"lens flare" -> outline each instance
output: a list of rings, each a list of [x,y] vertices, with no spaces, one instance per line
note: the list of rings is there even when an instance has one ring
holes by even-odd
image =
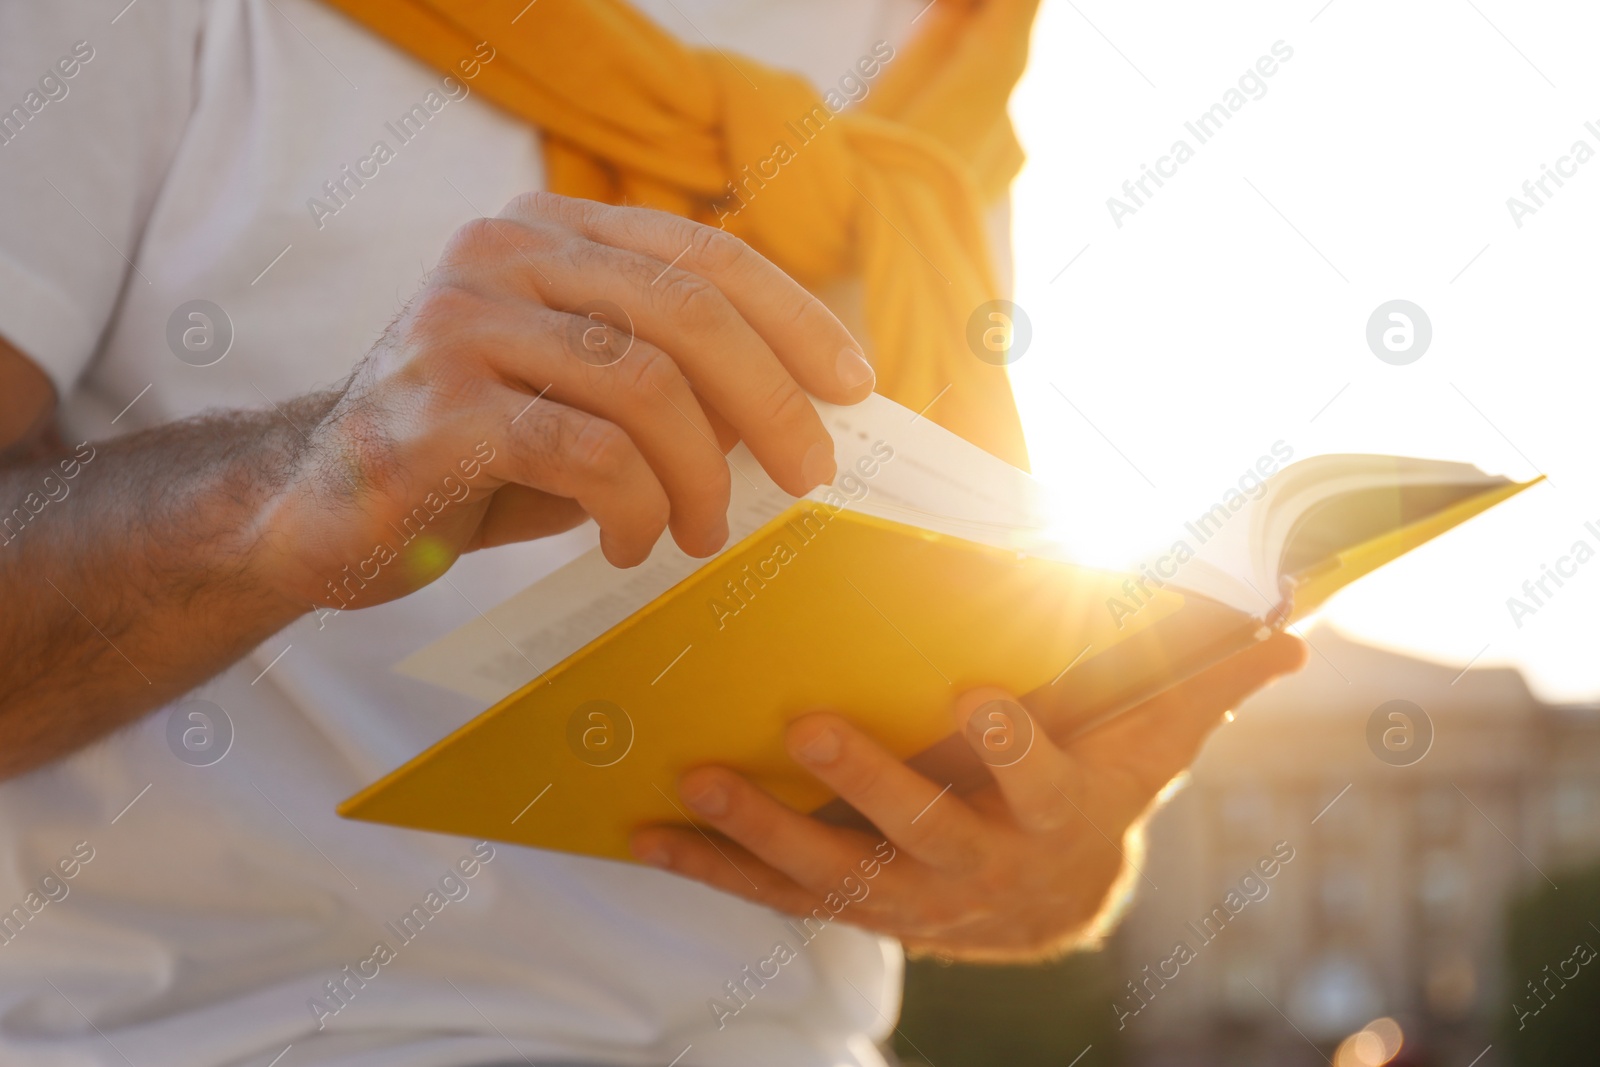
[[[1397,1056],[1403,1044],[1403,1032],[1395,1019],[1383,1017],[1369,1023],[1361,1030],[1349,1036],[1340,1044],[1334,1058],[1333,1067],[1382,1067]]]

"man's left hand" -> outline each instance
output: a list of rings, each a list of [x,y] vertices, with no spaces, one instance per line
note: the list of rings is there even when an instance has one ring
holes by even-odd
[[[1127,855],[1133,829],[1165,786],[1188,765],[1228,709],[1276,676],[1299,669],[1306,655],[1301,641],[1278,634],[1063,747],[1038,731],[1024,757],[1007,766],[992,766],[993,781],[963,797],[916,773],[838,715],[812,713],[791,725],[786,740],[793,758],[882,830],[882,836],[832,826],[791,809],[730,770],[704,766],[685,775],[679,786],[684,800],[725,839],[715,843],[691,827],[651,827],[635,833],[632,849],[645,861],[790,914],[804,915],[862,881],[862,870],[876,870],[868,891],[839,912],[843,920],[899,938],[909,950],[971,960],[1033,960],[1071,946],[1092,929],[1118,887],[1137,874]],[[1010,698],[997,690],[978,690],[963,695],[955,708],[957,730],[987,701]],[[864,867],[885,857],[875,851],[885,837],[893,845],[892,861]]]

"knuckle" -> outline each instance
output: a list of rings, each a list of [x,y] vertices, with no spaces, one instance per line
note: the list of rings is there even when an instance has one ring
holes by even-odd
[[[883,767],[876,761],[858,757],[848,758],[842,762],[838,775],[838,789],[846,797],[867,798],[880,791],[883,784]]]
[[[538,217],[546,214],[549,197],[553,195],[544,190],[534,190],[517,194],[507,202],[500,214],[504,217],[520,218],[525,217]]]
[[[803,333],[814,328],[820,323],[831,323],[837,321],[831,312],[821,300],[811,293],[802,290],[803,295],[794,301],[787,325],[790,329]]]
[[[556,220],[564,217],[574,209],[576,202],[571,198],[545,190],[533,190],[518,195],[512,198],[501,212],[502,217],[522,219],[537,219]]]
[[[621,477],[628,466],[631,444],[625,433],[614,424],[599,419],[591,418],[584,421],[573,434],[567,453],[576,466],[590,475],[605,480],[615,480]]]
[[[672,267],[655,287],[660,291],[659,300],[664,311],[690,329],[710,329],[721,317],[726,302],[714,285],[699,275]]]
[[[713,272],[720,273],[734,270],[744,263],[748,256],[754,255],[753,251],[744,241],[725,230],[701,224],[694,224],[689,236],[689,252],[694,262]]]
[[[452,264],[468,263],[488,257],[497,256],[504,247],[503,224],[494,219],[479,217],[469,220],[458,227],[447,241],[442,261]]]
[[[605,307],[578,308],[578,314],[561,314],[559,330],[569,354],[582,363],[597,369],[612,368],[633,354],[640,343],[625,323],[617,323]],[[612,373],[628,374],[632,372],[635,359],[629,359],[629,367]],[[606,380],[608,384],[615,384],[615,378]]]
[[[564,238],[559,243],[559,251],[562,260],[571,267],[577,270],[591,270],[607,272],[615,269],[613,258],[609,250],[579,233],[567,232]]]
[[[637,251],[675,241],[680,249],[688,238],[684,236],[685,218],[664,210],[634,205],[599,205],[606,221],[620,238],[624,246]]]
[[[669,390],[673,389],[682,379],[682,374],[674,361],[663,350],[636,340],[630,358],[618,364],[624,371],[626,388],[644,400],[653,400],[658,393],[670,396]]]
[[[785,373],[761,403],[759,415],[767,423],[783,427],[795,427],[803,425],[816,417],[814,408],[799,387]]]
[[[561,227],[545,223],[508,218],[474,218],[458,227],[447,241],[440,262],[441,273],[448,277],[476,277],[488,281],[507,273],[520,277],[532,270],[542,275],[537,265],[561,239]]]

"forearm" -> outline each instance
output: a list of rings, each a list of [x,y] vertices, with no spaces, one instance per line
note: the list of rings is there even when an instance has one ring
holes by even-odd
[[[0,778],[15,775],[68,753],[198,686],[309,608],[277,589],[260,544],[259,518],[293,473],[305,439],[337,398],[328,392],[285,405],[282,413],[232,412],[185,420],[107,443],[35,448],[0,467],[0,583],[6,608],[0,613]]]

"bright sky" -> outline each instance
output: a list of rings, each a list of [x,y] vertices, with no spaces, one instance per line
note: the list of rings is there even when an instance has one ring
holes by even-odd
[[[1600,551],[1600,423],[1597,419],[1595,309],[1600,286],[1593,239],[1600,230],[1600,158],[1580,166],[1517,227],[1505,202],[1583,141],[1600,153],[1600,83],[1589,49],[1600,36],[1600,11],[1573,3],[1519,7],[1505,0],[1434,0],[1402,5],[1356,0],[1211,5],[1045,0],[1034,42],[1034,61],[1012,105],[1031,159],[1016,188],[1017,300],[1032,320],[1032,347],[1013,367],[1037,473],[1064,491],[1072,529],[1103,550],[1166,544],[1280,439],[1296,454],[1368,451],[1458,459],[1523,479],[1543,471],[1550,481],[1369,577],[1334,600],[1322,617],[1351,635],[1463,665],[1518,665],[1547,699],[1600,699],[1600,557],[1588,562],[1518,628],[1505,602],[1582,540]],[[1378,305],[1398,297],[1420,304],[1433,324],[1432,346],[1410,366],[1381,363],[1366,346],[1366,321]],[[1294,53],[1205,144],[1183,127],[1219,100],[1279,40]],[[1118,229],[1105,202],[1183,138],[1195,153]]]

